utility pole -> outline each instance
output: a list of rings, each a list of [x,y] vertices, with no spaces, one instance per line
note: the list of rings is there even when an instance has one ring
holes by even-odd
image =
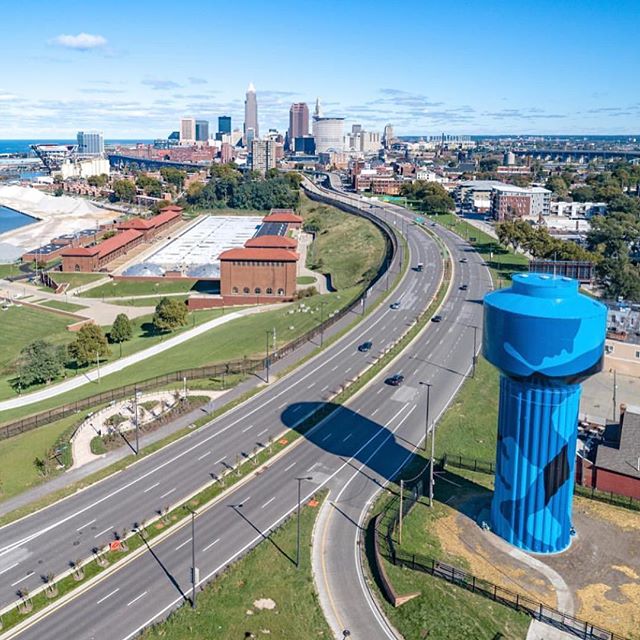
[[[138,455],[140,450],[139,445],[139,413],[138,406],[139,392],[135,389],[134,401],[135,413],[135,424],[136,446],[136,455]]]
[[[321,313],[320,326],[320,344],[321,348],[323,346],[324,330],[324,307],[326,303],[326,301],[321,301],[320,304]]]
[[[429,432],[429,425],[430,403],[430,390],[432,384],[420,381],[419,384],[427,387],[426,407],[425,418],[425,430],[424,449],[425,453],[427,451],[427,447]]]
[[[196,512],[187,507],[191,515],[191,526],[192,548],[192,565],[191,569],[192,585],[192,601],[191,599],[192,608],[196,609],[196,602],[197,584],[199,580],[199,571],[196,565],[195,540],[195,524]]]
[[[310,477],[297,477],[296,479],[298,484],[297,489],[297,533],[296,556],[296,568],[299,568],[300,562],[300,520],[301,498],[301,483],[306,480],[310,481],[314,478]]]
[[[269,382],[269,370],[270,366],[269,359],[269,337],[270,333],[267,329],[266,334],[266,356],[265,360],[266,370],[266,379],[267,385]]]
[[[613,371],[613,388],[612,405],[613,403],[612,410],[612,419],[615,423],[616,419],[617,407],[617,372],[615,368]]]
[[[429,490],[429,505],[431,509],[433,506],[434,482],[434,473],[435,451],[435,423],[431,429],[431,454],[430,467]]]
[[[473,345],[472,362],[472,366],[471,377],[475,379],[476,366],[477,358],[476,354],[477,344],[477,326],[473,326]]]
[[[404,485],[404,481],[402,478],[400,481],[400,500],[399,523],[399,544],[402,544],[402,536],[403,514],[403,503]]]

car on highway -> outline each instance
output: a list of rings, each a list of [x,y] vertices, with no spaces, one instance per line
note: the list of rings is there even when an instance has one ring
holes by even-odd
[[[432,323],[433,322],[438,323],[442,321],[442,316],[440,315],[436,315],[431,318]]]
[[[358,346],[358,351],[363,352],[367,352],[371,350],[372,346],[372,341],[366,341]]]
[[[389,377],[385,380],[385,383],[391,386],[399,386],[404,381],[404,377],[402,374],[396,373]]]
[[[390,305],[390,308],[395,310],[400,308],[400,302],[395,302]]]
[[[466,291],[468,290],[468,286],[467,284],[463,284],[458,288],[462,291]]]
[[[414,269],[417,272],[422,272],[424,268],[424,264],[422,263],[418,263]]]
[[[468,261],[469,260],[465,257],[463,258],[461,258],[460,261],[462,263],[467,263]]]

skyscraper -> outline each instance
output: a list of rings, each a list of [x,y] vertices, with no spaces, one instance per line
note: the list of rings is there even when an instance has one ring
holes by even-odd
[[[386,149],[390,147],[394,138],[394,133],[392,124],[388,124],[384,126],[383,139],[383,145]]]
[[[231,116],[219,116],[218,119],[218,134],[230,134],[232,130]]]
[[[293,147],[295,139],[309,134],[309,110],[306,103],[293,103],[290,108],[289,117],[289,124],[288,137],[290,146]]]
[[[180,144],[191,144],[195,141],[196,137],[196,122],[194,118],[182,118],[180,122]]]
[[[102,155],[104,152],[104,141],[102,132],[93,131],[89,132],[79,131],[77,134],[78,153],[84,155]]]
[[[204,120],[196,120],[195,125],[195,140],[197,141],[206,142],[209,138],[209,122]]]
[[[277,143],[273,140],[269,139],[265,140],[258,140],[254,139],[251,143],[250,148],[251,153],[250,158],[250,165],[253,171],[257,171],[263,175],[270,169],[276,167],[277,161],[276,157]]]
[[[258,111],[256,93],[253,83],[250,83],[246,92],[245,105],[244,133],[245,143],[248,147],[251,141],[251,140],[259,138],[258,115]]]
[[[323,117],[320,105],[319,99],[317,99],[313,120],[313,133],[315,140],[316,153],[322,153],[330,151],[342,151],[344,143],[343,136],[344,117]]]

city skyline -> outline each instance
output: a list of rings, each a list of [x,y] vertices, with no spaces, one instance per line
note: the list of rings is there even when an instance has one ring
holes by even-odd
[[[102,129],[107,139],[166,137],[186,114],[214,123],[219,115],[230,115],[236,127],[243,125],[243,96],[249,81],[256,86],[260,128],[287,131],[290,104],[297,102],[312,104],[321,96],[326,113],[380,132],[389,121],[398,135],[477,134],[640,134],[640,90],[627,73],[640,63],[635,37],[640,21],[634,2],[621,1],[614,8],[603,1],[553,3],[545,0],[533,7],[505,6],[498,2],[468,2],[462,7],[420,2],[391,17],[378,2],[325,3],[322,11],[290,11],[292,2],[279,2],[275,12],[251,0],[245,6],[254,19],[240,32],[230,27],[241,20],[232,7],[196,2],[192,6],[211,38],[197,38],[197,28],[173,23],[170,32],[162,27],[172,20],[172,6],[167,2],[129,4],[116,0],[108,15],[96,7],[72,1],[63,16],[47,3],[37,1],[38,21],[24,21],[22,7],[8,6],[2,11],[6,30],[0,47],[1,59],[12,60],[20,50],[19,64],[4,65],[0,89],[0,138],[72,138],[79,129]],[[344,30],[356,19],[361,27],[345,39]]]

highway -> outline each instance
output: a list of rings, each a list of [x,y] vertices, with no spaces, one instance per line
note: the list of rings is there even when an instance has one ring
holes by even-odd
[[[414,260],[425,263],[425,272],[418,274],[410,269],[393,298],[401,301],[401,308],[393,311],[386,303],[377,309],[345,337],[283,379],[271,385],[257,396],[215,421],[119,473],[36,514],[0,529],[0,602],[4,605],[14,600],[18,591],[24,588],[32,591],[42,583],[42,576],[67,570],[71,561],[91,554],[91,550],[112,540],[114,533],[149,518],[164,506],[178,503],[234,462],[238,454],[252,451],[257,443],[265,443],[270,435],[276,436],[287,427],[301,423],[317,404],[325,401],[342,384],[366,368],[376,354],[388,346],[406,327],[422,308],[426,300],[435,290],[440,277],[440,258],[435,242],[426,240],[420,231],[412,229],[409,235],[410,250]],[[366,340],[373,341],[373,350],[367,354],[358,353],[357,346]],[[294,415],[296,419],[285,422],[283,412],[288,406],[287,419]],[[378,293],[385,288],[382,280],[376,286]]]

